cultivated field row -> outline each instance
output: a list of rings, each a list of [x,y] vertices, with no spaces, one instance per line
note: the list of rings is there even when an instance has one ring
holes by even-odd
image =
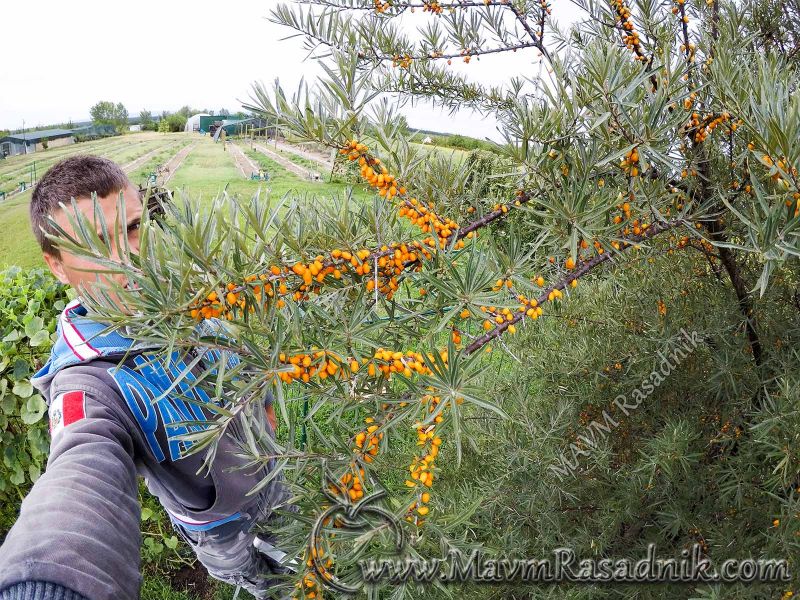
[[[123,165],[127,165],[145,156],[150,156],[163,148],[167,144],[174,144],[178,139],[175,135],[156,137],[149,135],[143,138],[131,135],[120,138],[112,138],[114,143],[81,143],[70,145],[67,150],[54,154],[47,151],[37,153],[36,168],[37,177],[41,177],[46,170],[62,159],[72,155],[81,154],[94,154],[109,158]],[[28,163],[23,168],[22,173],[17,169],[5,174],[0,174],[0,191],[5,191],[9,197],[18,187],[20,180],[29,181],[29,171],[33,162],[32,155],[28,155]],[[141,163],[136,163],[129,166],[129,170],[135,170]],[[146,158],[140,162],[145,162]]]

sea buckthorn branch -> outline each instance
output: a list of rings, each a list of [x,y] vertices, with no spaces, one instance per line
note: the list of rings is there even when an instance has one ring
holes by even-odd
[[[450,2],[435,2],[443,10],[448,10],[462,8],[480,8],[490,5],[496,5],[500,6],[509,4],[509,0],[464,0],[457,0]],[[354,10],[371,11],[376,9],[376,4],[375,0],[368,0],[362,5],[353,5],[345,4],[331,0],[303,0],[307,4],[311,4],[344,10]],[[394,9],[399,12],[409,9],[423,8],[430,7],[434,2],[418,2],[397,0],[385,0],[381,5],[389,7],[379,12],[385,12],[390,9]]]
[[[474,48],[463,49],[458,53],[448,53],[438,52],[414,56],[409,54],[381,55],[375,55],[379,60],[393,63],[393,66],[408,69],[411,65],[413,61],[428,60],[448,60],[448,65],[453,58],[462,58],[464,62],[469,63],[471,58],[475,56],[495,54],[529,48],[538,48],[537,44],[533,42],[521,42],[521,43],[486,49]]]
[[[291,293],[295,301],[306,301],[310,291],[319,292],[329,275],[335,280],[352,273],[354,277],[369,277],[365,284],[369,291],[376,289],[386,294],[390,299],[398,288],[397,276],[409,267],[407,263],[418,264],[418,253],[430,259],[433,254],[417,240],[406,243],[392,243],[384,246],[377,252],[364,249],[353,251],[334,249],[327,260],[320,254],[308,263],[296,262],[292,265],[272,266],[267,273],[247,276],[244,284],[227,283],[224,287],[224,292],[211,291],[207,297],[191,304],[190,315],[196,319],[224,316],[229,319],[246,309],[253,313],[254,306],[246,306],[245,290],[252,291],[257,303],[263,298],[264,303],[274,300],[280,309],[286,304],[282,297]],[[296,287],[289,288],[286,282],[291,280],[300,280]]]
[[[418,526],[424,524],[424,519],[430,512],[431,488],[435,479],[435,461],[443,440],[437,433],[437,426],[444,421],[444,413],[447,409],[449,401],[442,402],[441,396],[426,394],[419,400],[426,415],[433,418],[433,422],[427,425],[418,420],[413,427],[417,432],[418,445],[423,447],[422,452],[413,456],[409,468],[409,476],[404,485],[412,490],[413,498],[406,510],[406,520]],[[513,333],[515,323],[532,312],[536,319],[541,313],[540,303],[562,297],[561,290],[568,285],[577,283],[577,279],[612,257],[612,253],[602,253],[576,268],[575,261],[569,258],[564,265],[571,273],[559,282],[545,289],[538,299],[528,300],[522,293],[516,297],[528,310],[521,310],[515,317],[507,310],[498,312],[496,318],[503,322],[491,332],[474,341],[464,352],[466,356],[506,332]],[[355,503],[364,497],[368,478],[364,469],[358,466],[358,462],[371,463],[379,451],[380,444],[384,437],[383,429],[385,422],[392,419],[393,411],[388,411],[380,423],[370,416],[365,419],[366,427],[354,435],[353,441],[354,459],[339,479],[341,490],[350,502]],[[403,362],[404,354],[381,350],[381,358],[385,359],[381,370],[382,374],[390,376],[392,371],[410,375],[411,371]],[[676,226],[680,221],[658,223],[626,241],[626,248]],[[309,590],[321,590],[318,579],[306,575],[303,581]],[[308,552],[315,553],[314,540],[310,540]],[[328,366],[321,371],[333,375],[336,371]],[[311,366],[311,361],[307,355],[302,362],[306,367]],[[350,369],[356,372],[362,367],[356,362]],[[506,282],[501,279],[499,288],[508,287]],[[418,372],[431,372],[422,365]],[[544,283],[543,277],[536,280],[541,287]],[[442,358],[446,363],[447,355],[442,353]],[[456,398],[459,405],[464,398]],[[299,376],[307,383],[308,377]],[[407,354],[419,359],[412,352]],[[294,376],[298,376],[300,371],[295,371]]]
[[[561,291],[578,279],[602,264],[612,259],[615,253],[605,252],[583,263],[556,283],[546,288],[535,301],[538,309],[544,303],[561,297]],[[506,320],[472,342],[464,349],[464,353],[468,355],[473,353],[494,339],[500,336],[511,327],[527,316],[527,311],[518,311],[511,320]],[[617,252],[622,252],[644,240],[649,239],[685,222],[681,219],[658,222],[650,226],[638,236],[633,236],[623,241],[625,242]]]
[[[388,13],[391,9],[395,11],[392,16],[396,16],[408,10],[413,13],[417,8],[435,15],[441,15],[445,9],[453,12],[458,9],[483,8],[494,6],[509,9],[532,41],[526,43],[510,44],[491,49],[465,48],[458,54],[447,54],[435,51],[423,56],[413,56],[413,54],[397,54],[387,55],[372,49],[371,53],[374,58],[383,61],[390,61],[396,66],[409,67],[412,61],[417,60],[445,59],[449,63],[454,58],[462,58],[467,64],[473,56],[506,52],[532,47],[536,48],[550,61],[550,56],[543,43],[545,18],[552,12],[546,0],[541,0],[538,24],[540,30],[536,33],[526,17],[510,0],[466,0],[462,2],[440,2],[436,0],[424,0],[420,2],[400,2],[396,0],[374,0],[359,6],[338,3],[333,0],[312,0],[307,3],[345,11],[354,10],[373,10],[378,14]]]
[[[514,333],[516,323],[526,316],[536,319],[543,313],[540,304],[563,297],[561,291],[568,285],[575,286],[579,278],[612,257],[613,253],[599,253],[596,257],[585,262],[579,268],[571,257],[566,260],[565,267],[571,273],[559,282],[545,289],[538,299],[529,299],[518,293],[515,298],[523,304],[515,316],[509,309],[498,310],[494,307],[481,307],[482,311],[491,316],[497,325],[491,331],[477,339],[465,349],[465,355],[472,353],[493,339],[498,338],[505,332]],[[432,423],[426,427],[419,421],[413,426],[418,432],[418,445],[425,445],[429,439],[434,445],[420,456],[415,456],[409,468],[412,476],[404,482],[408,488],[424,490],[431,487],[434,479],[433,466],[442,439],[435,435],[436,426],[444,420],[443,412],[447,409],[448,400],[441,404],[441,397],[427,394],[420,400],[428,413],[437,413]],[[380,442],[383,438],[382,425],[369,416],[364,422],[369,426],[354,436],[354,454],[362,461],[370,463],[377,454]],[[626,240],[620,251],[661,233],[681,223],[680,219],[669,222],[663,222],[651,227],[647,226],[641,233]],[[407,519],[420,525],[420,518],[429,513],[430,492],[424,491],[411,504],[407,511]],[[363,497],[363,486],[357,481],[347,492],[353,502]],[[508,288],[509,281],[500,280],[495,284],[494,289]],[[357,480],[345,474],[341,482],[346,484]],[[540,276],[534,280],[540,287],[544,285],[544,279]],[[466,318],[470,316],[469,311],[462,311],[461,317]],[[402,353],[394,353],[393,359],[402,359]],[[395,363],[394,368],[397,373],[404,367]],[[384,416],[384,421],[392,418],[391,411]],[[410,370],[406,368],[403,373],[408,377]],[[441,355],[446,362],[446,352]],[[491,325],[492,321],[484,321]],[[459,404],[464,400],[459,398]]]
[[[189,310],[191,317],[197,320],[224,317],[230,319],[246,309],[253,313],[254,307],[247,305],[242,293],[250,288],[257,302],[261,298],[265,303],[274,300],[281,309],[286,303],[280,296],[292,293],[296,301],[309,299],[307,293],[312,285],[323,285],[327,277],[332,276],[336,281],[351,272],[359,276],[370,276],[365,283],[368,291],[379,290],[390,298],[399,287],[399,276],[410,269],[419,270],[422,265],[420,257],[432,258],[431,246],[436,246],[433,238],[427,238],[428,247],[416,240],[405,243],[393,242],[377,251],[363,249],[355,251],[333,250],[327,260],[320,255],[308,264],[297,262],[292,265],[272,266],[267,273],[247,276],[244,284],[227,283],[222,291],[211,291],[207,296],[192,304]],[[477,237],[478,230],[503,217],[512,209],[530,201],[534,196],[532,192],[520,190],[513,201],[496,208],[463,228],[458,229],[454,222],[450,221],[455,228],[455,249],[463,248],[464,240]],[[424,215],[418,217],[417,208],[410,199],[400,209],[407,218],[424,219]],[[298,288],[290,290],[286,283],[289,278],[298,278],[303,280]],[[380,280],[376,283],[374,266],[377,262]],[[448,229],[448,241],[453,232]]]
[[[399,373],[409,378],[415,373],[429,376],[432,371],[426,366],[422,353],[410,350],[403,352],[377,348],[371,357],[364,357],[359,360],[354,357],[345,357],[328,350],[315,350],[309,353],[300,353],[292,355],[279,354],[279,362],[290,369],[276,373],[277,377],[286,383],[291,383],[299,380],[307,384],[313,376],[320,380],[337,377],[346,381],[364,368],[369,377],[383,377],[388,381],[394,373]],[[446,361],[447,354],[444,350],[440,355]]]
[[[516,8],[512,2],[508,6],[511,11],[517,20],[528,34],[542,55],[546,57],[549,62],[551,58],[543,43],[543,33],[544,15],[549,13],[549,9],[543,6],[541,16],[542,22],[541,26],[542,36],[537,35],[533,30],[525,15],[521,11]]]
[[[647,58],[642,47],[638,32],[635,29],[632,17],[632,13],[629,7],[624,0],[610,0],[611,5],[616,14],[616,21],[618,26],[621,30],[623,44],[635,54],[635,58],[640,61],[649,65],[652,60]]]
[[[442,404],[441,397],[427,394],[421,400],[422,405],[427,408],[428,412],[433,412],[437,409],[441,411],[435,418],[435,423],[425,426],[419,422],[415,423],[413,427],[417,432],[417,445],[422,447],[421,452],[414,455],[409,466],[409,478],[405,482],[406,487],[414,491],[415,499],[409,506],[405,519],[419,526],[424,522],[422,518],[430,512],[430,493],[435,477],[435,460],[440,450],[443,440],[437,433],[437,425],[443,421],[445,417],[440,413],[448,408],[449,399]],[[458,398],[457,403],[463,403],[463,399]]]
[[[420,526],[424,522],[422,518],[429,513],[430,492],[435,476],[435,461],[443,440],[435,433],[436,425],[444,419],[440,413],[435,419],[435,423],[427,426],[417,421],[413,427],[417,432],[418,445],[423,447],[422,452],[414,455],[409,466],[409,479],[405,482],[407,487],[415,488],[414,497],[406,510],[406,520]],[[378,453],[379,445],[384,436],[381,425],[370,416],[364,420],[367,427],[355,435],[353,452],[354,458],[335,482],[331,482],[328,487],[330,491],[341,503],[355,505],[363,499],[371,481],[368,473],[359,464],[359,460],[369,464]],[[327,584],[319,579],[319,575],[330,582],[332,578],[330,571],[334,563],[330,555],[323,565],[324,549],[317,547],[317,540],[310,536],[305,553],[306,572],[295,585],[298,591],[302,590],[305,597],[322,598],[323,590]],[[421,400],[421,405],[429,409],[425,412],[441,411],[448,403],[441,404],[441,397],[425,394]],[[329,517],[321,523],[325,527],[332,525],[335,529],[341,524]],[[402,402],[399,406],[404,407],[408,403]],[[387,420],[392,416],[388,413]]]
[[[689,87],[692,88],[693,77],[692,77],[695,59],[695,44],[690,42],[689,36],[688,25],[689,19],[685,9],[685,0],[674,0],[674,5],[672,8],[672,13],[678,16],[683,36],[683,42],[681,49],[684,53],[687,65],[687,70],[686,79],[689,83]]]
[[[546,0],[540,0],[540,7],[539,28],[538,35],[539,39],[543,44],[544,36],[544,29],[545,25],[546,17],[551,14],[550,3]]]
[[[511,210],[515,207],[518,207],[531,201],[535,196],[532,192],[525,190],[518,190],[515,195],[515,199],[503,205],[496,205],[492,211],[487,213],[483,216],[458,230],[456,239],[471,238],[473,233],[498,219],[502,218]]]
[[[683,126],[684,133],[690,136],[696,144],[702,143],[718,126],[727,124],[733,119],[728,111],[724,111],[721,113],[708,113],[702,116],[697,112],[693,112],[688,123]],[[729,131],[734,132],[742,124],[741,120],[731,122],[728,126]]]
[[[458,224],[452,220],[438,215],[432,208],[425,203],[414,198],[409,198],[405,187],[388,170],[377,157],[371,155],[367,146],[355,140],[351,140],[343,147],[339,149],[339,153],[346,156],[351,161],[358,161],[362,178],[373,187],[377,189],[380,196],[388,200],[393,200],[396,196],[400,201],[399,215],[408,219],[425,233],[435,232],[442,247],[446,246],[449,238],[458,228]],[[422,242],[429,246],[434,247],[434,241],[429,238]],[[463,247],[462,241],[459,247]]]

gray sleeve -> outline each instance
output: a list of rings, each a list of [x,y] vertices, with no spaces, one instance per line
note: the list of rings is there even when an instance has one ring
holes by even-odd
[[[82,385],[73,389],[68,403],[63,393],[53,396],[50,406],[51,448],[46,470],[23,501],[19,517],[0,548],[0,591],[16,583],[34,581],[56,584],[92,600],[136,600],[142,583],[139,570],[140,518],[132,440],[123,420],[102,401],[110,403],[108,387]],[[82,403],[78,401],[76,394],[82,394]]]

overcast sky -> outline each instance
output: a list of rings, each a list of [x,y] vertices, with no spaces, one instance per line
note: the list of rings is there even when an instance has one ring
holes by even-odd
[[[0,53],[0,128],[15,129],[30,126],[89,119],[89,108],[99,100],[122,102],[132,116],[144,109],[157,113],[176,110],[186,104],[196,108],[240,110],[242,100],[247,100],[252,81],[260,80],[270,84],[276,77],[289,87],[295,86],[301,77],[312,78],[318,73],[312,61],[303,61],[306,55],[298,38],[281,41],[289,32],[265,18],[279,0],[173,1],[140,0],[128,3],[88,0],[70,3],[52,0],[1,0],[0,11],[2,49]],[[465,133],[480,137],[497,137],[492,116],[466,115],[452,116],[424,107],[404,110],[412,127]],[[500,83],[513,73],[535,75],[541,71],[535,60],[535,50],[487,58],[462,66],[482,81]],[[569,8],[554,13],[563,21],[575,18]],[[410,16],[420,22],[426,17],[419,14]]]

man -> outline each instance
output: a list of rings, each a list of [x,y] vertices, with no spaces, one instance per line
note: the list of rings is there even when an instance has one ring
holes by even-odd
[[[94,193],[112,238],[126,239],[131,252],[137,252],[143,207],[141,197],[119,166],[107,159],[90,156],[69,157],[50,169],[34,190],[30,207],[31,224],[51,273],[80,293],[59,316],[58,337],[49,360],[31,381],[48,402],[52,446],[46,470],[23,502],[19,518],[0,549],[0,600],[135,600],[142,582],[139,570],[140,520],[136,475],[142,475],[149,490],[158,497],[181,536],[190,544],[213,577],[242,586],[259,598],[266,598],[279,567],[256,550],[255,523],[265,521],[289,495],[278,477],[253,496],[245,495],[275,467],[274,460],[260,470],[233,468],[242,464],[235,454],[244,424],[235,422],[222,437],[211,472],[199,475],[203,452],[185,456],[192,443],[176,437],[199,429],[181,422],[212,420],[213,414],[200,405],[212,401],[198,385],[193,389],[183,381],[171,389],[186,363],[160,360],[158,353],[131,347],[134,341],[115,332],[102,334],[105,325],[88,319],[79,295],[97,290],[99,284],[113,280],[125,286],[124,275],[97,271],[99,267],[90,260],[59,251],[44,233],[55,233],[48,216],[70,235],[71,198],[90,223],[96,223]],[[264,407],[255,406],[249,416],[258,429],[253,434],[274,436],[275,414],[268,394]],[[120,193],[124,197],[126,221],[114,237]],[[108,241],[114,260],[125,253]]]

